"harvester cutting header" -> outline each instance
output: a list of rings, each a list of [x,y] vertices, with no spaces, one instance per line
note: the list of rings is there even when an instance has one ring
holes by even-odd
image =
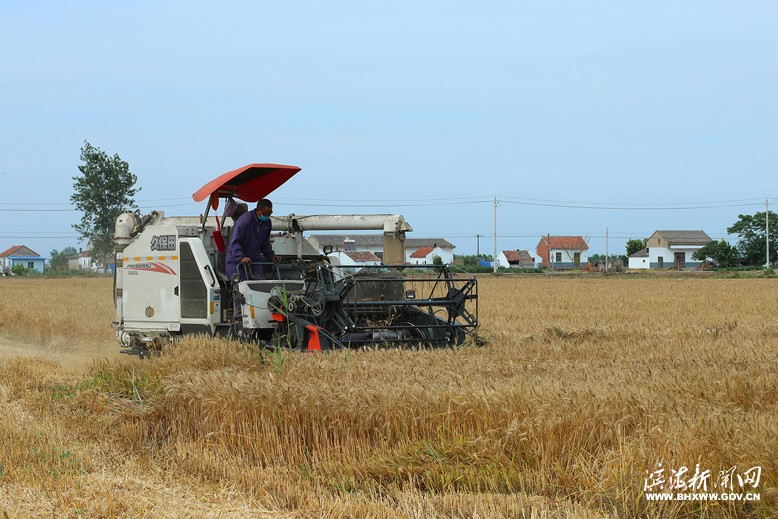
[[[262,262],[263,280],[252,277],[253,265],[238,265],[239,273],[227,276],[226,257],[237,219],[249,209],[248,204],[262,200],[301,170],[295,166],[272,164],[253,164],[223,174],[193,193],[193,200],[207,203],[202,215],[191,217],[168,217],[161,211],[124,213],[117,218],[115,230],[116,260],[115,286],[116,318],[113,325],[125,352],[144,356],[184,334],[195,333],[235,337],[267,346],[314,350],[392,344],[447,346],[463,344],[477,330],[477,280],[453,276],[448,266],[405,265],[404,234],[413,230],[401,215],[387,214],[349,215],[271,216],[273,261]],[[341,267],[305,240],[304,231],[382,231],[384,239],[383,265],[357,268]],[[222,216],[217,214],[223,201]]]

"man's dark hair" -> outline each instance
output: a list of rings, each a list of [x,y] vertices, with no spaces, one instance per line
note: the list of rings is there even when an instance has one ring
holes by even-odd
[[[271,208],[272,210],[273,205],[271,201],[268,199],[262,199],[258,201],[257,205],[257,209],[267,208]]]

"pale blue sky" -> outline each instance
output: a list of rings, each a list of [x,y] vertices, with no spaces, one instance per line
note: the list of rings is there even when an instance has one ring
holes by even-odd
[[[739,214],[764,210],[764,199],[778,204],[773,182],[778,156],[778,4],[771,2],[652,2],[643,6],[618,2],[344,2],[220,2],[209,7],[187,2],[131,2],[123,3],[89,2],[4,2],[0,15],[0,250],[24,243],[46,257],[52,249],[79,245],[71,225],[81,218],[76,212],[41,210],[67,208],[84,140],[128,161],[142,188],[137,198],[141,207],[189,215],[203,210],[189,196],[216,175],[254,161],[300,165],[302,171],[272,196],[277,214],[390,212],[404,214],[418,237],[440,236],[454,243],[459,254],[476,253],[476,234],[481,234],[481,252],[493,252],[493,197],[498,197],[498,249],[531,249],[545,233],[588,237],[591,252],[605,253],[605,229],[610,229],[609,251],[621,253],[628,238],[647,238],[655,229],[701,229],[721,239]]]

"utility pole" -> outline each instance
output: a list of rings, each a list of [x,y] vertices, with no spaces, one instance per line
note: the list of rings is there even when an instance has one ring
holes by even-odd
[[[606,275],[608,272],[609,261],[608,248],[608,227],[606,227],[606,231],[605,236],[606,244],[605,265],[605,269]]]
[[[494,198],[494,245],[493,268],[493,272],[496,273],[498,268],[497,265],[497,210],[498,202],[496,196]]]
[[[480,261],[480,234],[476,234],[477,242],[477,260]]]
[[[766,211],[765,210],[766,225],[766,267],[770,267],[770,260],[769,245],[770,247],[769,238],[769,204],[767,198],[765,203]]]

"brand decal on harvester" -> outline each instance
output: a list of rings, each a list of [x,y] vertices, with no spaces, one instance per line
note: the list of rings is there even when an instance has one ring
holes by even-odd
[[[130,264],[125,266],[125,270],[138,271],[157,272],[161,273],[166,274],[176,275],[176,272],[170,267],[162,263],[156,262],[142,262]]]
[[[160,251],[172,251],[176,250],[176,235],[159,235],[161,236],[153,235],[151,241],[150,248],[153,252],[155,250]]]

